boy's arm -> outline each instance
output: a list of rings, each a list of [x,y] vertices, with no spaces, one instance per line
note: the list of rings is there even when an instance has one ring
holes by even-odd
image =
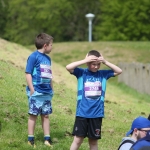
[[[111,63],[104,59],[103,55],[101,53],[101,55],[98,59],[98,60],[110,68],[114,71],[114,76],[116,76],[122,73],[122,69],[115,65]]]
[[[70,73],[73,73],[75,68],[76,68],[81,65],[89,62],[96,61],[98,58],[96,56],[90,55],[92,56],[86,56],[85,59],[79,61],[73,62],[67,65],[66,68]]]
[[[67,65],[66,68],[70,73],[73,73],[75,68],[81,65],[86,63],[85,60],[81,60],[79,61],[73,62]]]
[[[32,78],[31,74],[27,73],[26,74],[26,80],[30,90],[30,94],[31,96],[34,92],[34,88],[32,82]]]
[[[122,73],[122,69],[115,65],[105,60],[103,63],[104,64],[110,68],[114,71],[114,76],[116,76]]]

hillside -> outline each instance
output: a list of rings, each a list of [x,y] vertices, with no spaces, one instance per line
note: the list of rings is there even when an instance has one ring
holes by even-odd
[[[1,46],[0,60],[4,60],[9,62],[13,64],[17,67],[19,67],[23,69],[25,69],[26,61],[28,57],[31,53],[32,52],[28,49],[20,45],[6,41],[2,39],[0,39],[0,48]],[[76,89],[76,85],[75,84],[76,80],[71,76],[70,75],[66,70],[66,69],[57,63],[56,62],[52,62],[53,68],[53,80],[58,83],[63,83],[65,78],[67,78],[68,82],[64,84],[66,84],[70,87],[69,85],[73,85],[71,87],[72,89]],[[35,49],[34,47],[33,50]]]
[[[150,61],[148,55],[150,55],[150,42],[90,42],[92,43],[86,42],[77,42],[59,43],[55,43],[54,41],[53,48],[51,55],[52,59],[56,62],[61,62],[61,65],[65,66],[67,63],[73,61],[83,59],[88,51],[95,49],[99,51],[99,52],[103,54],[104,58],[116,64],[117,64],[120,62],[133,62],[150,63]]]
[[[76,43],[54,43],[54,47],[51,55],[53,62],[54,85],[55,93],[53,100],[53,105],[54,113],[50,116],[51,122],[51,133],[54,143],[54,150],[65,150],[69,149],[72,139],[71,135],[75,112],[76,102],[76,81],[66,70],[64,66],[70,61],[83,58],[88,49],[92,47],[98,48],[99,45],[104,45],[99,49],[107,54],[103,54],[108,59],[117,63],[121,60],[134,61],[141,58],[140,56],[144,55],[148,63],[149,55],[145,56],[145,54],[149,52],[148,47],[148,43],[139,44],[140,48],[136,48],[136,43],[132,43],[128,42],[121,47],[117,49],[121,43],[110,42],[98,43],[83,43],[78,42]],[[28,108],[27,103],[27,99],[25,93],[25,84],[26,86],[24,71],[27,58],[31,52],[30,50],[20,45],[0,39],[0,103],[0,108],[1,112],[0,119],[1,126],[0,147],[4,150],[9,150],[7,149],[16,150],[14,149],[22,150],[29,149],[26,144],[27,130],[27,120],[28,116],[27,112]],[[107,86],[107,91],[105,101],[105,117],[103,121],[102,132],[102,138],[99,142],[99,146],[101,150],[116,150],[122,138],[129,129],[133,118],[134,118],[140,115],[147,117],[149,113],[150,102],[149,101],[149,95],[141,94],[134,90],[120,83],[118,83],[116,79],[109,80]],[[42,143],[43,135],[40,122],[38,118],[36,129],[36,144],[38,145],[37,150],[46,150]],[[80,149],[82,150],[87,149],[87,138]],[[137,53],[130,55],[130,60],[128,56],[131,50]],[[118,57],[120,50],[123,54],[122,59]],[[107,46],[110,52],[103,51]],[[83,49],[83,51],[78,52],[79,49]],[[66,57],[68,54],[70,58]],[[140,49],[144,49],[141,52]]]

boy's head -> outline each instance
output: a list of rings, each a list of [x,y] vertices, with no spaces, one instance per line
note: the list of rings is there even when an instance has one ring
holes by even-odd
[[[100,57],[102,55],[96,50],[92,50],[88,52],[88,56],[93,55],[97,57]]]
[[[95,61],[87,63],[88,69],[93,72],[97,72],[99,70],[100,66],[100,62],[98,61]],[[101,55],[98,51],[94,50],[92,50],[88,52],[87,56],[89,56],[93,55],[97,57],[100,57]]]
[[[51,43],[53,42],[53,37],[45,33],[41,33],[38,35],[37,36],[35,40],[35,45],[37,49],[41,49],[45,46],[43,45],[47,45],[47,46]]]

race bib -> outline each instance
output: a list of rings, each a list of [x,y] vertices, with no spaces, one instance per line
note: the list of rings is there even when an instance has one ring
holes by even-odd
[[[101,82],[97,81],[95,82],[85,82],[84,86],[85,96],[85,97],[89,98],[87,97],[96,98],[100,96],[101,96],[101,90],[102,92],[101,86]]]
[[[41,77],[42,78],[48,78],[48,79],[52,78],[52,74],[51,67],[48,65],[40,65]]]

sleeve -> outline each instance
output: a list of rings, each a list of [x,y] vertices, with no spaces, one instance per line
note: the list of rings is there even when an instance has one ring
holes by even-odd
[[[32,74],[34,67],[34,63],[35,65],[36,60],[35,56],[31,55],[30,55],[27,60],[27,63],[25,73],[26,73]]]
[[[78,79],[81,75],[82,77],[82,75],[84,71],[84,69],[80,68],[75,68],[73,73],[71,74],[77,77]]]
[[[114,75],[114,71],[112,70],[101,70],[103,74],[107,80],[111,77],[116,77]]]

